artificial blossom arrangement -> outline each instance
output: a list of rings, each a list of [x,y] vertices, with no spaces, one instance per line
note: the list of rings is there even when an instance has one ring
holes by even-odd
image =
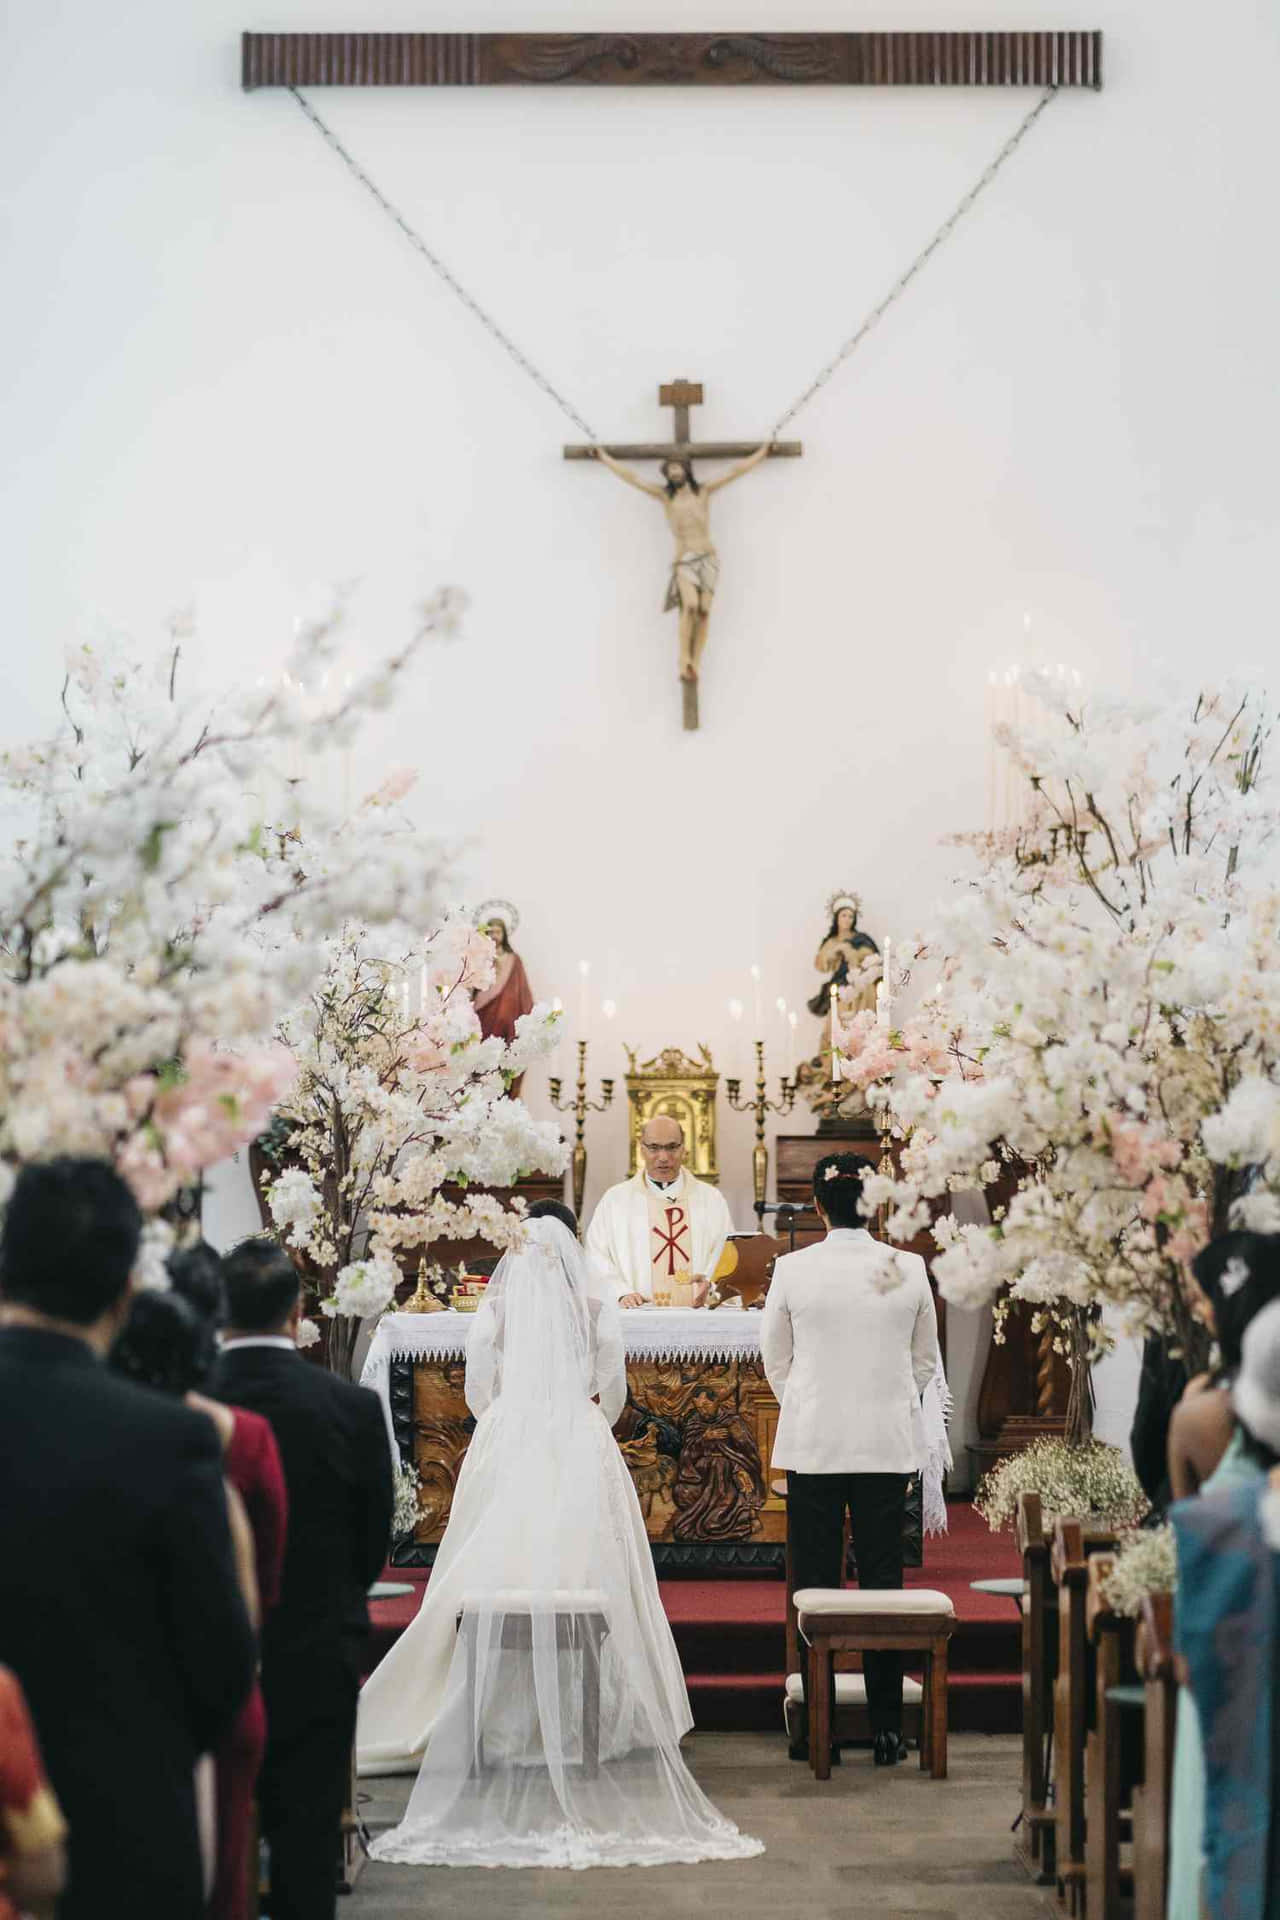
[[[189,621],[175,622],[162,657],[150,665],[121,647],[76,647],[67,660],[60,729],[51,737],[0,754],[0,1146],[0,1186],[26,1161],[59,1153],[98,1155],[114,1161],[152,1216],[203,1170],[257,1136],[296,1078],[297,1064],[273,1031],[328,965],[328,945],[353,916],[394,949],[438,914],[443,861],[376,808],[336,809],[328,782],[287,778],[289,765],[313,767],[349,744],[367,715],[388,704],[424,645],[455,630],[461,597],[447,590],[425,606],[407,643],[328,701],[318,695],[338,647],[344,607],[300,625],[281,680],[214,694],[186,687],[194,646]],[[305,870],[295,857],[299,834],[309,850]]]
[[[1226,688],[1174,703],[1085,702],[1045,675],[1035,682],[1045,724],[1004,737],[1027,781],[1026,820],[1014,831],[968,839],[979,860],[913,958],[923,991],[910,1022],[887,1030],[860,1014],[841,1033],[842,1071],[881,1104],[904,1143],[898,1177],[874,1177],[868,1189],[898,1240],[930,1227],[941,1250],[934,1270],[944,1298],[963,1307],[1021,1298],[1055,1321],[1079,1382],[1117,1324],[1133,1334],[1159,1333],[1196,1368],[1208,1353],[1186,1264],[1209,1237],[1234,1223],[1269,1232],[1280,1227],[1280,900],[1275,786],[1266,758],[1274,712],[1263,693]],[[957,1219],[950,1196],[990,1188],[1001,1176],[1009,1197],[993,1217]],[[1076,1391],[1070,1438],[1087,1431],[1087,1395]]]
[[[561,1170],[566,1153],[556,1126],[534,1120],[508,1090],[513,1080],[555,1043],[558,1015],[543,1006],[520,1018],[513,1042],[482,1038],[472,998],[493,980],[497,951],[464,914],[454,912],[408,955],[392,964],[375,954],[365,933],[349,927],[331,942],[328,965],[309,998],[283,1021],[278,1032],[297,1064],[297,1078],[276,1111],[279,1171],[265,1191],[272,1218],[284,1244],[303,1257],[323,1314],[343,1324],[330,1330],[327,1357],[337,1371],[349,1371],[360,1320],[376,1316],[389,1306],[402,1276],[398,1256],[442,1239],[480,1237],[505,1247],[522,1233],[522,1216],[479,1188],[510,1188],[524,1172]]]
[[[1135,1527],[1147,1511],[1148,1502],[1130,1464],[1118,1448],[1093,1440],[1074,1444],[1065,1438],[1046,1437],[998,1462],[981,1480],[973,1505],[994,1532],[1012,1524],[1023,1492],[1039,1493],[1046,1529],[1058,1518],[1078,1518],[1113,1527]]]

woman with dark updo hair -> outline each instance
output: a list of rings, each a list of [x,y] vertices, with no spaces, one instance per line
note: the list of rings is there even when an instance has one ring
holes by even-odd
[[[169,1291],[138,1291],[109,1358],[112,1369],[143,1386],[178,1397],[213,1420],[222,1444],[232,1533],[246,1604],[256,1627],[278,1600],[286,1533],[287,1506],[282,1464],[272,1429],[263,1416],[214,1400],[203,1390],[218,1355],[218,1331],[226,1316],[221,1258],[204,1242],[168,1258]],[[261,1690],[256,1682],[236,1722],[215,1754],[216,1860],[208,1920],[247,1920],[253,1797],[265,1747],[266,1725]]]

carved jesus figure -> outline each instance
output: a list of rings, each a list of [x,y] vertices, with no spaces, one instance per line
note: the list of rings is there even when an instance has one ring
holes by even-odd
[[[661,465],[664,485],[653,484],[613,458],[603,447],[596,447],[593,455],[625,482],[661,502],[675,542],[675,551],[663,611],[679,611],[680,680],[696,682],[718,578],[719,560],[709,526],[709,497],[758,465],[768,455],[770,442],[765,442],[753,453],[713,481],[702,484],[696,481],[690,461],[671,457]]]

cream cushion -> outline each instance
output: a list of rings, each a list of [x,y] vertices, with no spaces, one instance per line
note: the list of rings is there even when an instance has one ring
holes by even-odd
[[[600,1590],[542,1590],[501,1589],[488,1592],[465,1592],[459,1606],[463,1613],[482,1612],[525,1614],[548,1612],[583,1614],[605,1612],[608,1604],[606,1595]]]
[[[863,1674],[837,1673],[834,1677],[836,1698],[833,1730],[837,1738],[848,1737],[853,1727],[852,1716],[866,1708],[865,1681]],[[784,1729],[788,1738],[793,1741],[803,1737],[805,1725],[805,1707],[802,1682],[799,1673],[787,1676],[784,1697]],[[903,1686],[904,1707],[909,1711],[922,1711],[923,1689],[920,1682],[904,1675]]]
[[[837,1708],[866,1706],[865,1676],[860,1673],[847,1673],[837,1672],[834,1677]],[[903,1700],[905,1705],[920,1705],[923,1699],[923,1687],[921,1682],[909,1676],[903,1676]],[[788,1705],[802,1703],[804,1699],[802,1676],[798,1673],[787,1675],[785,1697]]]
[[[954,1604],[948,1595],[940,1591],[925,1589],[879,1589],[857,1588],[823,1589],[807,1588],[795,1591],[793,1599],[803,1627],[803,1616],[855,1616],[861,1614],[896,1614],[914,1619],[933,1618],[954,1618]]]

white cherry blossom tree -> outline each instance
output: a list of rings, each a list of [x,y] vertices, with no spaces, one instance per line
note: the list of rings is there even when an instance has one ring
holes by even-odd
[[[910,1020],[887,1028],[860,1014],[842,1030],[843,1071],[886,1105],[903,1142],[900,1176],[872,1183],[896,1237],[932,1224],[941,1251],[935,1270],[944,1298],[966,1306],[1013,1296],[1056,1318],[1074,1363],[1081,1402],[1087,1357],[1108,1339],[1102,1307],[1133,1333],[1158,1332],[1197,1365],[1208,1346],[1187,1264],[1207,1239],[1233,1222],[1273,1231],[1280,1223],[1280,901],[1275,780],[1266,758],[1274,710],[1261,690],[1225,687],[1176,704],[1073,701],[1047,676],[1036,685],[1046,722],[1005,738],[1029,784],[1026,822],[1015,831],[969,841],[978,859],[895,984],[920,995]],[[990,1187],[1002,1167],[1017,1174],[1011,1199],[987,1224],[938,1214],[957,1190]]]

